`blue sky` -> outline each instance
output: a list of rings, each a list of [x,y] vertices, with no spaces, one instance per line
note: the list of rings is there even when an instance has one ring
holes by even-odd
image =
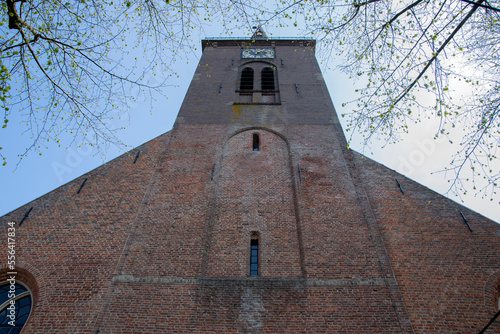
[[[169,98],[158,96],[156,101],[146,101],[129,104],[129,116],[117,121],[117,125],[125,125],[126,129],[118,133],[119,138],[129,146],[125,149],[109,148],[104,156],[92,148],[78,146],[60,147],[52,146],[46,150],[42,150],[42,156],[32,152],[17,166],[17,154],[23,151],[31,142],[29,136],[22,133],[25,129],[18,119],[12,118],[7,128],[0,130],[0,140],[3,154],[8,157],[8,165],[0,168],[0,181],[2,185],[2,199],[0,203],[0,215],[5,214],[46,193],[72,180],[131,149],[170,130],[172,126],[196,67],[201,51],[200,47],[197,52],[184,59],[178,59],[175,66],[181,76],[168,82],[177,86],[165,88],[163,94]],[[443,173],[432,173],[443,169],[449,162],[456,147],[445,141],[432,140],[437,122],[430,120],[413,126],[400,143],[388,145],[382,148],[382,142],[373,142],[370,149],[364,148],[356,137],[351,144],[351,148],[407,176],[440,193],[446,193],[449,184]],[[356,83],[337,70],[323,69],[323,74],[338,113],[348,112],[349,108],[342,108],[342,103],[353,99]],[[482,199],[471,191],[466,195],[461,195],[464,205],[500,223],[500,196]],[[291,37],[290,29],[282,30],[272,29],[275,37]],[[218,29],[206,29],[206,35],[199,37],[220,36]],[[448,196],[453,200],[461,202],[456,196]],[[244,36],[246,32],[241,32],[238,36]]]

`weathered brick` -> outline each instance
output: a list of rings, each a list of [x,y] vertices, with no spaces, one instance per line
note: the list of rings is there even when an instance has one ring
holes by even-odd
[[[239,71],[250,62],[241,58],[241,48],[250,40],[204,40],[204,51],[173,130],[2,217],[3,234],[9,221],[19,221],[30,206],[34,208],[21,227],[16,228],[18,279],[30,287],[34,297],[33,311],[23,333],[303,333],[477,333],[498,310],[500,279],[500,226],[348,148],[314,54],[314,41],[296,40],[254,41],[253,46],[276,47],[276,58],[261,60],[260,67],[272,65],[276,70],[280,104],[239,104]],[[250,242],[253,232],[259,237],[259,276],[250,276]],[[2,278],[6,278],[6,246],[1,254]],[[260,135],[259,151],[253,151],[253,134]],[[473,230],[472,234],[463,221],[460,211],[466,215]],[[500,333],[498,320],[488,333]],[[405,189],[404,196],[399,189],[396,177]],[[142,152],[134,165],[137,150]],[[85,186],[76,194],[85,177]]]

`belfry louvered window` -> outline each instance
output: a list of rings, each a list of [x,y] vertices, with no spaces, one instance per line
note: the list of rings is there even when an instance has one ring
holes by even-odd
[[[251,68],[247,67],[243,69],[241,73],[240,90],[250,90],[250,91],[254,89],[254,70]]]
[[[268,62],[258,61],[253,62],[249,62],[239,68],[238,80],[235,91],[236,91],[236,103],[249,104],[280,104],[279,87],[276,67]]]
[[[261,76],[261,86],[262,90],[275,90],[275,88],[274,71],[269,67],[264,67],[266,68],[262,69]]]

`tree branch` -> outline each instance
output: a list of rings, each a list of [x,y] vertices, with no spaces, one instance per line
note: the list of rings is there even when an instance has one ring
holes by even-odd
[[[473,1],[467,0],[461,0],[461,1],[471,4],[477,5],[483,8],[489,9],[495,11],[500,12],[500,9],[487,5],[477,3]]]
[[[387,28],[391,26],[393,22],[397,20],[397,18],[407,11],[411,9],[421,3],[424,0],[417,0],[403,9],[399,12],[387,22],[382,25],[379,29],[380,30],[378,34],[372,40],[366,48],[359,54],[361,55],[363,54],[373,45],[374,41],[378,39],[378,38],[382,33],[385,27],[386,28]]]
[[[368,5],[368,4],[380,1],[382,0],[368,0],[370,1],[366,1],[361,3],[354,3],[353,6],[357,8],[361,7],[362,6]]]
[[[480,6],[479,5],[485,0],[479,0],[469,12],[466,16],[457,26],[450,35],[441,46],[434,54],[432,58],[429,60],[427,64],[417,77],[405,90],[396,100],[393,104],[393,107],[405,97],[408,93],[416,84],[425,73],[427,70],[437,58],[439,55],[454,37],[458,31],[460,31],[463,26]]]

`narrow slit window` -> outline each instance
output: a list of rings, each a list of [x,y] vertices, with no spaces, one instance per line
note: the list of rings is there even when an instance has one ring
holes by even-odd
[[[241,73],[240,90],[253,90],[254,86],[254,70],[251,68],[247,67],[243,69]]]
[[[253,135],[253,151],[259,151],[260,149],[260,144],[259,135],[255,133]]]
[[[258,248],[259,246],[258,239],[252,239],[251,242],[251,247],[250,266],[250,276],[258,276],[258,262],[259,252]]]
[[[261,75],[261,84],[262,90],[275,90],[274,72],[270,67],[266,67],[262,70]]]

